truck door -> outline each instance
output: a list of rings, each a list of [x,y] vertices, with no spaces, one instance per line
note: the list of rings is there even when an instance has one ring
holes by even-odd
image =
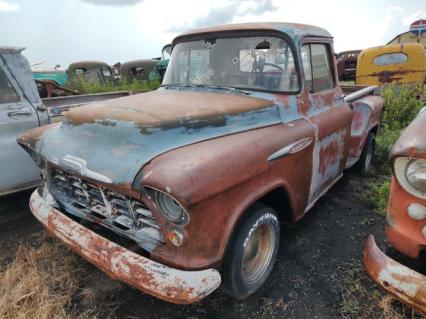
[[[17,136],[29,129],[39,126],[39,120],[35,109],[23,95],[22,91],[4,63],[0,57],[0,195],[6,194],[18,189],[25,188],[35,184],[39,180],[40,176],[39,168],[34,163],[28,154],[17,144],[16,140]]]
[[[338,84],[332,50],[331,43],[307,42],[301,48],[302,62],[305,80],[307,99],[307,109],[305,112],[306,119],[311,122],[316,131],[316,138],[313,156],[312,180],[311,185],[308,209],[342,174],[346,161],[350,135],[350,130],[352,114],[351,110],[343,100],[343,94]]]

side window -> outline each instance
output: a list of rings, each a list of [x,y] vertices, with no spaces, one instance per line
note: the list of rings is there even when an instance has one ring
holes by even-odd
[[[302,46],[301,51],[302,62],[306,85],[309,92],[313,92],[313,88],[312,73],[310,57],[311,57],[310,50],[310,44],[306,44]]]
[[[3,103],[10,103],[17,102],[20,100],[19,96],[8,79],[5,73],[1,67],[0,68],[0,104]]]
[[[302,46],[302,61],[305,74],[306,84],[310,92],[317,92],[330,89],[334,86],[334,82],[331,64],[330,63],[330,56],[328,47],[324,44],[306,44]],[[310,60],[303,57],[304,54],[309,57],[310,55]]]
[[[108,67],[104,66],[103,66],[101,70],[102,70],[102,72],[103,76],[108,77],[112,76],[111,75],[110,69]]]
[[[330,89],[334,86],[334,84],[331,67],[330,66],[330,60],[327,47],[323,44],[311,44],[311,56],[313,76],[314,88],[315,91],[320,91]]]
[[[79,76],[85,73],[85,69],[81,68],[77,68],[76,70],[75,68],[75,73],[78,77]]]

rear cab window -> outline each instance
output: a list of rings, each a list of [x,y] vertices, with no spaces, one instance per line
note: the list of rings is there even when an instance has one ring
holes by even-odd
[[[393,53],[383,54],[376,57],[373,62],[376,65],[381,66],[393,64],[400,64],[405,62],[408,60],[408,56],[403,53],[399,52],[397,53]]]

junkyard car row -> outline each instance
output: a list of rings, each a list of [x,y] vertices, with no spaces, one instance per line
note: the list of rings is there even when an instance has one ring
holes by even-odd
[[[297,222],[342,176],[346,169],[354,167],[362,174],[367,173],[372,161],[383,103],[376,86],[355,88],[340,87],[332,37],[326,30],[309,25],[285,23],[246,23],[199,29],[182,34],[174,39],[170,48],[172,54],[161,87],[155,91],[94,103],[69,110],[62,121],[28,130],[17,141],[41,170],[42,184],[31,196],[30,207],[34,215],[51,234],[108,274],[152,295],[170,302],[187,304],[201,300],[222,285],[225,291],[236,298],[245,298],[253,294],[265,283],[275,263],[280,242],[280,223]],[[422,112],[400,138],[390,156],[395,176],[392,181],[387,222],[387,233],[390,243],[406,255],[416,257],[426,243],[424,233],[426,210],[424,125],[426,112]],[[425,312],[424,278],[391,260],[378,250],[370,237],[366,245],[365,260],[367,272],[379,284],[402,300]],[[128,66],[127,76],[146,76],[135,61]],[[114,236],[127,238],[139,246],[137,250],[117,244]],[[113,236],[103,237],[94,225],[100,225]],[[412,236],[413,228],[419,233]]]

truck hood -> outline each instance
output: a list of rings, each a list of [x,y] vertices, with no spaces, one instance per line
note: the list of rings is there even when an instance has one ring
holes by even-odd
[[[154,92],[140,94],[76,108],[68,112],[63,123],[49,128],[43,131],[29,132],[20,138],[20,143],[30,147],[48,161],[60,166],[64,166],[64,159],[79,162],[77,173],[91,172],[91,177],[96,176],[102,181],[130,187],[141,168],[155,157],[172,149],[218,137],[281,123],[278,108],[272,101],[248,96],[212,93],[158,90]]]

